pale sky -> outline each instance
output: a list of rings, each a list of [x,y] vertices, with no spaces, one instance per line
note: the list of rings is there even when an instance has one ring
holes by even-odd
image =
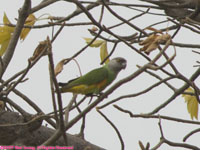
[[[126,114],[120,112],[111,105],[101,111],[116,125],[124,139],[126,150],[139,149],[138,141],[141,140],[143,143],[150,142],[151,147],[158,143],[160,137],[160,133],[158,125],[158,120],[154,119],[147,119],[131,118]],[[20,84],[17,88],[33,100],[44,112],[48,113],[53,111],[51,96],[49,85],[48,58],[44,56],[31,70],[27,75],[28,81]],[[114,130],[94,109],[86,116],[86,123],[85,136],[86,140],[94,144],[109,150],[116,150],[120,149],[120,142]],[[83,37],[92,37],[87,30],[92,27],[82,26],[80,27],[66,27],[53,44],[53,54],[55,64],[63,58],[68,58],[81,49],[85,44]],[[31,57],[38,43],[46,39],[47,35],[51,36],[51,28],[46,28],[42,29],[35,29],[30,32],[24,42],[19,42],[13,58],[3,78],[5,80],[20,70],[24,69],[27,65],[27,59]],[[135,114],[146,113],[150,112],[170,97],[173,93],[165,86],[159,86],[159,87],[141,96],[122,100],[116,104],[125,109],[129,110]],[[114,83],[136,71],[137,69],[136,65],[142,65],[147,62],[135,52],[123,44],[119,44],[112,58],[120,56],[126,58],[128,63],[126,70],[121,71]],[[120,96],[139,92],[157,81],[145,73],[144,73],[132,81],[120,87],[100,105]],[[190,77],[192,73],[197,69],[193,67],[199,58],[199,55],[192,53],[190,49],[181,49],[177,47],[177,55],[173,62],[181,73],[187,77]],[[182,138],[192,130],[198,128],[198,126],[185,124],[162,120],[162,125],[165,137],[171,141],[182,142]],[[80,65],[82,73],[84,74],[91,70],[100,66],[99,48],[88,48],[85,52],[80,55],[76,59]],[[159,114],[172,116],[190,120],[190,115],[188,114],[186,104],[181,96],[180,96],[164,109],[159,112]],[[69,5],[65,2],[59,2],[34,14],[38,17],[44,14],[55,16],[64,16],[69,14],[75,9],[74,5]],[[3,0],[0,5],[0,21],[2,24],[3,13],[5,12],[12,23],[16,23],[14,18],[17,18],[17,11],[21,6],[23,1]],[[75,63],[71,61],[64,69],[57,79],[64,82],[79,76],[79,72]],[[182,30],[182,35],[178,35],[173,42],[199,43],[197,35],[187,30]],[[166,19],[149,15],[148,16],[136,19],[134,24],[139,26],[140,28],[144,28],[159,19],[164,20]],[[12,95],[12,99],[27,111],[31,113],[36,113],[21,100]],[[122,35],[133,34],[135,31],[129,27],[125,27],[114,31]],[[189,143],[200,147],[199,139],[200,135],[197,133],[188,140]],[[109,15],[105,15],[104,21],[107,26],[114,24],[117,20]],[[73,95],[69,93],[62,95],[63,101],[63,105],[66,106]],[[136,15],[120,9],[120,15],[126,18]],[[75,134],[79,132],[80,122],[69,130],[70,133]],[[70,22],[85,21],[86,16],[82,15],[71,20]],[[163,144],[159,149],[166,150],[178,150]],[[182,82],[176,82],[172,81],[171,83],[178,88],[182,85]],[[81,110],[88,106],[89,97],[82,106]],[[94,17],[99,15],[97,13],[99,9],[95,9],[92,13]],[[47,19],[36,23],[36,25],[47,23]],[[108,42],[108,51],[111,51],[113,45]],[[69,118],[73,118],[78,112],[74,111]],[[149,55],[152,59],[157,53],[156,51]],[[171,46],[168,53],[172,54],[174,50]],[[40,2],[33,1],[32,7]],[[160,27],[164,28],[169,24],[165,23]],[[133,45],[138,48],[138,44]],[[195,83],[199,83],[199,78]],[[77,98],[80,99],[81,95]]]

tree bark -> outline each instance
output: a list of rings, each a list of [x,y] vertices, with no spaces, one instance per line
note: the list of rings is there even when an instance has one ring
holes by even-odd
[[[4,111],[0,113],[0,145],[24,146],[32,146],[36,147],[39,146],[51,136],[55,133],[56,130],[48,127],[44,126],[41,125],[42,121],[35,121],[29,124],[28,124],[24,121],[24,117],[19,114],[20,113]],[[102,148],[94,145],[84,140],[77,136],[66,133],[68,145],[65,144],[65,142],[61,136],[52,146],[73,146],[75,150],[105,150]]]

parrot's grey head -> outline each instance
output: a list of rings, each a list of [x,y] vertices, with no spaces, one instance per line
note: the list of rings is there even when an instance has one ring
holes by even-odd
[[[108,66],[109,69],[116,73],[119,73],[121,70],[126,68],[127,61],[123,58],[121,57],[117,57],[109,61]]]

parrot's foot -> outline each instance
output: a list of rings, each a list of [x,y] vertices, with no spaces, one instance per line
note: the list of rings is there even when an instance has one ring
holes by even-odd
[[[95,96],[98,97],[98,98],[102,96],[102,95],[105,93],[101,92],[97,95]],[[107,97],[108,96],[104,97],[107,98]]]
[[[98,94],[88,94],[85,96],[91,97],[89,102],[88,105],[90,104],[93,98],[93,97],[97,97],[97,98],[101,97],[104,93],[102,92]]]
[[[101,92],[100,92],[98,96],[99,97],[103,95],[105,93]]]

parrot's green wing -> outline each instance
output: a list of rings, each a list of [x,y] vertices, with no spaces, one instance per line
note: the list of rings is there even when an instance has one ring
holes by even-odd
[[[95,69],[88,73],[83,76],[71,81],[69,84],[69,86],[72,85],[70,86],[82,85],[80,84],[91,85],[96,84],[100,82],[108,77],[108,70],[106,68],[102,67],[100,68]]]
[[[62,85],[61,92],[69,92],[85,94],[91,94],[95,93],[97,94],[101,91],[114,80],[115,76],[111,77],[111,74],[108,69],[108,68],[104,67],[106,66],[99,68],[95,69],[88,73],[83,76],[76,79],[72,80],[65,84],[59,84],[61,87]]]

